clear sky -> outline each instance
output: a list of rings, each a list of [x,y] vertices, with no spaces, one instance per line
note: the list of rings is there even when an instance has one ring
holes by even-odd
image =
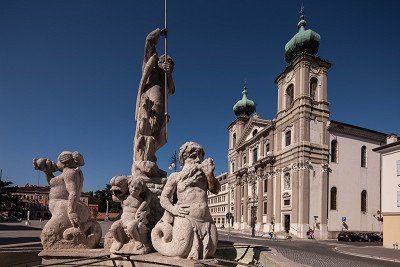
[[[243,81],[247,79],[249,95],[257,104],[257,111],[262,117],[271,119],[276,115],[277,91],[274,79],[286,66],[284,59],[284,45],[297,31],[298,11],[304,2],[307,26],[321,34],[319,55],[332,63],[328,78],[328,90],[332,119],[388,133],[400,133],[400,67],[400,1],[249,1],[230,0],[200,1],[175,1],[169,0],[169,50],[176,64],[174,75],[176,94],[170,98],[169,142],[158,153],[160,167],[166,169],[171,155],[187,140],[194,140],[204,146],[207,155],[215,158],[217,174],[227,169],[227,126],[235,118],[231,107],[240,99]],[[141,68],[144,40],[148,32],[163,25],[163,1],[104,1],[100,0],[38,1],[1,0],[0,5],[0,165],[4,173],[3,177],[21,185],[28,183],[45,185],[44,177],[32,169],[31,162],[33,157],[49,157],[54,160],[62,150],[78,150],[85,156],[86,164],[83,168],[86,190],[103,188],[113,175],[130,173],[134,127],[134,105]]]

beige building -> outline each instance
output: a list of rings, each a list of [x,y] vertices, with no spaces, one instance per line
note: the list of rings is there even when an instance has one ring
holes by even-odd
[[[227,178],[227,173],[225,172],[216,177],[219,181],[221,185],[221,189],[218,194],[214,194],[208,191],[208,205],[214,222],[218,228],[224,227],[228,227],[228,222],[226,216],[230,208],[229,202],[230,194],[229,190],[229,186]]]
[[[385,144],[387,134],[331,120],[328,97],[328,74],[331,64],[317,55],[320,37],[315,31],[305,29],[306,23],[302,14],[298,26],[299,32],[285,45],[285,56],[288,66],[276,77],[277,91],[277,114],[272,120],[260,118],[255,112],[255,103],[247,98],[247,87],[244,87],[242,99],[237,102],[234,107],[236,118],[229,126],[228,176],[233,202],[234,228],[249,231],[252,221],[259,232],[286,231],[295,236],[304,238],[308,229],[315,229],[316,237],[322,239],[336,236],[341,230],[379,232],[382,228],[381,223],[377,218],[380,208],[380,157],[371,150]]]
[[[30,211],[30,219],[37,220],[42,219],[47,220],[51,218],[51,214],[49,208],[49,200],[50,186],[41,186],[31,185],[27,184],[27,185],[19,187],[18,188],[14,195],[19,196],[24,203],[26,211]],[[96,214],[98,211],[98,205],[94,204],[89,204],[89,194],[82,192],[80,199],[83,203],[87,205],[93,214]]]
[[[383,246],[387,248],[398,248],[400,244],[400,143],[396,135],[389,135],[387,145],[382,146],[373,150],[380,153],[382,165],[381,171],[382,175],[382,183],[381,187],[382,193],[381,198],[383,222]]]

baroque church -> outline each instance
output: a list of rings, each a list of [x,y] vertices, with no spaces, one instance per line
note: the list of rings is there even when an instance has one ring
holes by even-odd
[[[275,79],[277,86],[277,112],[274,119],[264,119],[255,113],[255,103],[248,98],[246,86],[244,86],[241,99],[232,107],[237,118],[228,126],[229,134],[228,165],[229,199],[229,209],[233,215],[233,228],[241,230],[250,230],[253,223],[257,232],[284,231],[295,237],[305,238],[308,230],[313,229],[318,239],[335,238],[341,230],[356,231],[382,232],[382,225],[380,214],[380,156],[372,150],[386,143],[387,134],[340,122],[331,120],[327,90],[328,74],[331,64],[317,55],[321,35],[310,29],[306,29],[305,14],[301,14],[297,32],[285,46],[285,59],[288,65]]]

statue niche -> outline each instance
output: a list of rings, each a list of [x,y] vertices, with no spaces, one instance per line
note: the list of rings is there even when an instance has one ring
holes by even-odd
[[[44,250],[74,249],[81,248],[93,248],[97,247],[102,235],[102,231],[98,222],[91,218],[91,214],[89,209],[80,199],[83,187],[83,174],[79,166],[84,166],[84,160],[82,155],[78,152],[63,151],[58,157],[57,163],[45,158],[34,159],[33,162],[34,169],[43,171],[50,186],[49,201],[49,208],[52,215],[51,219],[47,222],[42,231],[41,236],[41,240]],[[56,176],[52,173],[61,171],[60,175]]]

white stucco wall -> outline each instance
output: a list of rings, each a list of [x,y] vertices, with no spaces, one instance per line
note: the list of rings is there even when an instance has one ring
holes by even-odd
[[[346,223],[349,231],[382,231],[382,224],[373,216],[380,208],[380,155],[371,150],[381,144],[368,139],[337,133],[330,133],[330,141],[336,139],[338,143],[338,163],[329,162],[332,171],[329,176],[328,207],[328,231],[341,231],[343,226],[342,221],[342,216],[347,218]],[[334,185],[337,189],[337,210],[330,210],[330,190]],[[361,212],[361,190],[367,190],[367,213]],[[364,144],[367,148],[367,168],[361,167],[361,148]]]
[[[400,214],[400,208],[398,205],[398,199],[397,195],[400,190],[400,176],[397,175],[397,161],[400,161],[400,148],[396,151],[389,152],[382,155],[382,213],[396,213]]]

